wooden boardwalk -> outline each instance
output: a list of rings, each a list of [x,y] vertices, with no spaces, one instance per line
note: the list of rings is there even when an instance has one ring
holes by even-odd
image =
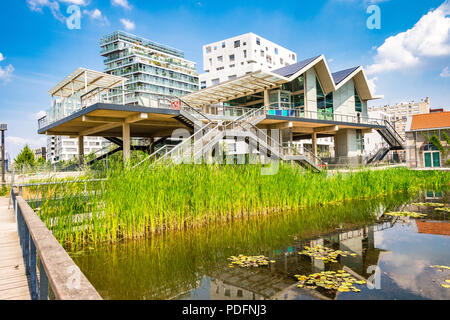
[[[30,300],[31,298],[29,290],[29,278],[26,276],[25,267],[22,255],[22,251],[19,243],[19,239],[17,231],[17,225],[14,216],[14,211],[8,209],[8,198],[0,198],[0,300]]]

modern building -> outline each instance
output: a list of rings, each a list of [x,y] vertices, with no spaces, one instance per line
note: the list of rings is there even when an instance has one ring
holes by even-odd
[[[420,114],[425,114],[430,113],[430,99],[427,97],[426,99],[419,102],[400,103],[400,104],[371,107],[368,108],[369,112],[376,111],[380,111],[391,117],[394,126],[396,130],[403,139],[407,138],[406,137],[405,131],[408,117],[413,115]]]
[[[82,146],[85,136],[99,136],[107,138],[118,145],[117,150],[122,150],[125,162],[130,158],[130,151],[134,149],[131,138],[148,138],[159,143],[161,148],[146,161],[185,160],[189,161],[203,158],[209,161],[213,155],[220,162],[220,146],[226,138],[244,139],[248,145],[249,160],[256,158],[264,163],[274,160],[296,162],[308,168],[320,171],[324,164],[318,154],[317,139],[333,137],[335,155],[350,164],[362,163],[364,144],[364,135],[376,129],[394,150],[404,149],[403,140],[386,121],[368,118],[367,101],[379,98],[370,91],[362,66],[331,73],[324,56],[320,55],[274,70],[259,70],[182,96],[180,100],[174,99],[169,105],[159,104],[154,107],[146,105],[124,105],[126,101],[114,102],[111,94],[121,82],[123,86],[127,78],[80,68],[54,87],[49,93],[53,96],[75,101],[82,107],[74,113],[56,121],[39,120],[39,134],[78,137],[78,144]],[[295,145],[303,140],[311,140],[312,150],[296,150]],[[180,139],[177,145],[163,144],[174,137]],[[80,148],[79,159],[85,149]]]
[[[297,57],[296,53],[253,33],[247,33],[242,35],[223,40],[208,44],[203,46],[203,63],[204,73],[200,75],[200,86],[202,89],[228,80],[231,80],[249,73],[265,68],[269,70],[274,70],[297,62]]]
[[[158,100],[171,99],[198,90],[198,76],[195,63],[184,58],[184,52],[122,31],[118,31],[100,38],[101,54],[105,59],[105,73],[121,76],[127,79],[124,85],[125,93],[125,104],[143,105],[148,106],[157,105]],[[122,103],[123,95],[119,89],[112,92],[111,99],[113,103]]]
[[[46,155],[48,160],[53,164],[54,164],[62,160],[66,161],[73,160],[78,160],[79,151],[78,142],[77,138],[72,138],[69,136],[49,136],[47,139],[47,151]],[[84,154],[87,155],[99,152],[103,147],[104,139],[101,137],[84,137]]]
[[[47,154],[46,147],[40,147],[33,150],[34,154],[36,160],[40,158],[43,158],[45,161],[47,157]]]
[[[414,168],[439,168],[448,166],[448,155],[450,151],[449,139],[450,135],[450,111],[436,112],[426,114],[422,114],[414,115],[408,118],[406,132],[406,143],[407,165]],[[433,135],[437,137],[441,148],[439,148],[432,140]]]

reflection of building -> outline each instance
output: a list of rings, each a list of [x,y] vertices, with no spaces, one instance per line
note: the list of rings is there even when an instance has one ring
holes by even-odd
[[[418,168],[433,168],[446,166],[446,155],[442,153],[434,143],[431,143],[428,139],[435,135],[436,135],[442,146],[444,148],[448,151],[450,146],[447,143],[448,136],[450,136],[450,111],[445,112],[435,112],[427,114],[415,115],[409,118],[408,120],[406,132],[407,137],[406,141],[407,159],[408,166]]]
[[[374,272],[367,269],[371,266],[377,266],[383,250],[375,248],[374,232],[393,227],[392,223],[387,221],[368,227],[364,227],[360,229],[344,231],[328,235],[322,238],[296,243],[282,251],[275,251],[276,264],[272,264],[269,268],[251,269],[236,268],[223,270],[211,276],[210,287],[210,298],[222,300],[241,300],[278,299],[282,300],[299,298],[306,299],[337,299],[338,292],[318,288],[314,290],[298,288],[295,274],[308,274],[330,270],[322,261],[313,257],[297,254],[306,246],[322,245],[337,250],[349,251],[357,254],[357,257],[348,256],[338,258],[340,263],[346,271],[352,274],[355,278],[366,279]]]
[[[450,236],[450,222],[446,221],[428,221],[416,220],[417,229],[419,233],[429,234]]]

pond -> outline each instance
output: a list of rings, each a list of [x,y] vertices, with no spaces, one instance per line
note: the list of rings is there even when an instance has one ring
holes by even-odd
[[[269,216],[259,216],[224,224],[211,225],[188,231],[160,235],[145,241],[130,241],[109,245],[102,245],[72,251],[71,256],[104,299],[259,299],[429,299],[450,299],[450,289],[442,286],[450,277],[450,270],[430,266],[450,266],[450,228],[449,213],[422,203],[441,203],[448,207],[450,192],[423,191],[417,194],[396,194],[376,199],[354,201],[305,210],[314,210],[314,219],[306,219],[301,210]],[[367,284],[357,286],[360,292],[340,292],[334,289],[298,287],[298,275],[309,275],[322,272],[340,270]],[[351,253],[345,256],[338,256],[335,262],[325,263],[321,260],[301,253],[305,246],[314,248],[318,245]],[[273,261],[267,266],[243,268],[238,266],[230,268],[228,258],[241,254],[251,256],[264,255]],[[383,214],[392,211],[417,212],[427,215],[419,218],[390,216]]]

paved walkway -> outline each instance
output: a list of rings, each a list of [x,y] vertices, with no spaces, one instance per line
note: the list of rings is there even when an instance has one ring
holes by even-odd
[[[26,276],[24,263],[17,230],[17,225],[15,221],[13,210],[8,210],[8,198],[0,198],[0,300],[30,300],[29,283],[29,278]]]

